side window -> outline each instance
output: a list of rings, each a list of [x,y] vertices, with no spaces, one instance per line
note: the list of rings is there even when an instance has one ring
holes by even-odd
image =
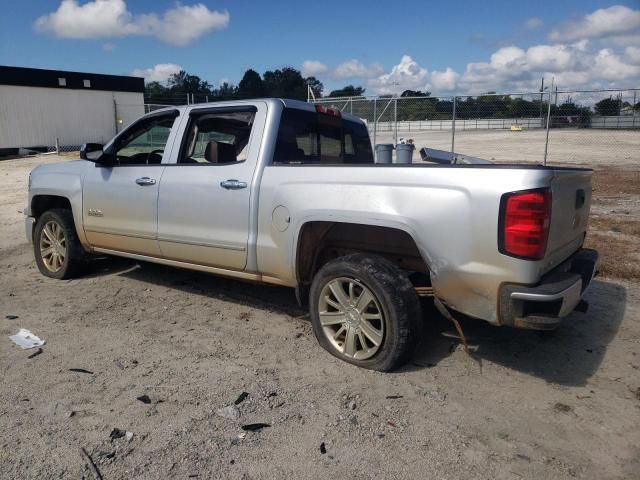
[[[248,109],[228,111],[221,110],[213,112],[192,113],[187,138],[179,160],[179,164],[230,164],[246,161],[249,141],[256,113],[256,108],[252,107]]]
[[[359,122],[347,120],[337,116],[323,114],[299,109],[285,108],[281,117],[273,163],[278,164],[351,164],[374,163],[372,150],[367,129],[365,125]]]
[[[170,132],[177,116],[177,112],[172,112],[171,114],[154,117],[143,120],[133,125],[118,138],[114,148],[118,165],[141,165],[160,164],[162,160]]]

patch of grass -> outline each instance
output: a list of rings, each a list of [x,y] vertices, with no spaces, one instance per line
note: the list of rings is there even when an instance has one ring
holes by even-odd
[[[640,280],[640,263],[637,257],[638,247],[638,242],[634,242],[612,235],[607,235],[596,231],[592,231],[587,236],[585,247],[594,249],[598,251],[600,255],[600,260],[599,269],[601,274],[605,276],[619,278],[629,280]]]

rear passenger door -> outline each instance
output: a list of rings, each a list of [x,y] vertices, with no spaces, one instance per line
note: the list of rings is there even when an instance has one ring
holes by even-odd
[[[267,109],[264,102],[254,102],[235,107],[197,108],[192,109],[184,132],[181,149],[174,163],[167,165],[160,184],[158,206],[158,241],[163,256],[168,259],[195,264],[240,271],[246,267],[249,234],[250,204],[253,177],[257,166]]]

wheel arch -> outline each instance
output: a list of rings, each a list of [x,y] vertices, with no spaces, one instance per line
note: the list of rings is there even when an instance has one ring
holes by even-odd
[[[385,258],[404,270],[429,274],[430,268],[421,251],[412,231],[403,225],[382,225],[374,223],[354,221],[320,220],[313,219],[300,224],[295,242],[294,257],[295,278],[300,288],[311,283],[314,275],[323,264],[337,257],[354,253],[365,253],[379,255]]]
[[[29,206],[29,215],[34,218],[32,233],[32,239],[37,220],[42,214],[49,210],[58,208],[71,210],[75,229],[79,239],[84,248],[88,251],[86,240],[82,226],[82,212],[80,208],[74,208],[74,202],[68,197],[63,195],[44,193],[37,193],[31,198]]]

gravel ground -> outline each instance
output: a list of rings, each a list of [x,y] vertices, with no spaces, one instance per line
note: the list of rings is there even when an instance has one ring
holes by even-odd
[[[640,470],[640,284],[612,278],[598,278],[586,296],[591,305],[588,314],[573,313],[554,334],[496,328],[482,322],[462,321],[470,342],[479,347],[475,359],[467,355],[452,337],[452,327],[427,308],[428,331],[410,365],[395,373],[385,374],[362,370],[334,359],[315,343],[306,313],[299,310],[289,289],[249,284],[182,270],[115,259],[97,260],[90,275],[73,281],[54,281],[38,274],[31,250],[23,240],[21,211],[24,207],[27,173],[37,163],[57,160],[48,157],[0,162],[0,194],[2,201],[0,244],[0,478],[93,478],[79,450],[84,448],[105,478],[426,478],[556,479],[573,478],[639,478]],[[25,327],[47,341],[39,355],[29,358],[35,350],[20,350],[7,338]],[[260,431],[243,431],[243,424],[269,423]],[[249,396],[234,406],[243,391]],[[227,406],[227,417],[216,412]]]

